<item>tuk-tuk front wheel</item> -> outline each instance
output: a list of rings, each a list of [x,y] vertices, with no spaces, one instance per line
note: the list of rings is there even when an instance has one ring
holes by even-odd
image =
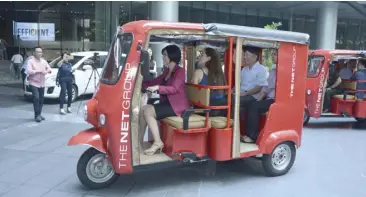
[[[275,147],[271,154],[267,154],[263,155],[262,162],[263,167],[265,172],[268,176],[280,176],[286,174],[291,168],[292,167],[295,160],[296,154],[296,150],[295,145],[291,142],[284,142],[282,143],[281,143]]]
[[[80,158],[77,165],[77,173],[78,177],[82,184],[91,189],[99,189],[108,187],[116,181],[119,175],[115,173],[105,154],[100,152],[94,148],[90,148],[84,152]]]

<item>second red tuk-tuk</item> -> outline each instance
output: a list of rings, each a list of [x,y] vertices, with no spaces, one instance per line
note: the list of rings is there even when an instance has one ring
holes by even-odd
[[[366,57],[364,51],[342,50],[315,50],[309,52],[308,65],[308,69],[306,85],[306,102],[304,116],[304,125],[307,124],[310,118],[319,118],[324,111],[324,102],[331,102],[327,112],[337,115],[349,116],[354,117],[357,121],[362,122],[366,121],[366,100],[361,98],[356,98],[355,93],[358,92],[366,92],[366,90],[356,90],[357,83],[364,83],[366,80],[350,80],[351,76],[357,71],[357,66],[359,59]],[[332,86],[331,82],[329,80],[331,74],[335,72],[337,72],[337,76],[341,78],[339,84],[336,88],[339,93],[331,97],[329,101],[325,101],[326,88]]]
[[[91,146],[80,158],[77,167],[78,178],[86,186],[90,188],[103,188],[111,184],[117,179],[118,175],[131,173],[154,166],[162,166],[169,163],[181,164],[208,161],[225,161],[250,157],[263,154],[262,163],[266,174],[270,176],[277,176],[285,174],[289,171],[295,161],[296,151],[301,145],[305,85],[309,35],[301,33],[231,25],[215,24],[174,23],[154,21],[134,21],[122,26],[112,42],[108,57],[103,69],[99,85],[93,97],[85,106],[84,112],[85,120],[93,126],[89,129],[79,132],[69,140],[69,145],[85,144]],[[169,117],[160,121],[161,135],[164,146],[162,152],[151,155],[144,154],[139,145],[139,116],[141,105],[142,80],[148,76],[149,62],[147,50],[151,43],[172,43],[181,46],[187,63],[186,67],[187,79],[191,78],[194,71],[194,62],[196,58],[196,48],[200,45],[224,49],[225,53],[224,65],[227,76],[227,86],[205,86],[187,83],[186,88],[190,103],[200,108],[188,108],[181,117]],[[255,143],[242,143],[239,138],[246,132],[239,126],[244,123],[239,117],[239,110],[240,94],[232,94],[232,88],[236,92],[240,92],[242,53],[236,53],[235,66],[233,60],[234,48],[237,52],[242,50],[242,46],[252,46],[264,49],[276,50],[278,55],[275,100],[267,113],[261,115],[259,138]],[[228,105],[220,106],[211,106],[209,100],[210,91],[216,89],[226,89]],[[227,115],[220,117],[211,117],[208,112],[213,109],[227,109]],[[150,141],[144,141],[145,145],[150,146]],[[231,104],[231,97],[235,97],[235,102]],[[234,110],[234,117],[231,117],[231,110]]]

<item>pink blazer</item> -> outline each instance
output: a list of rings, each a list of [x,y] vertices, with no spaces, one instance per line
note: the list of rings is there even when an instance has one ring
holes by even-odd
[[[163,73],[159,76],[151,81],[147,81],[143,82],[143,87],[146,88],[150,86],[159,85],[159,88],[158,93],[161,95],[166,95],[173,109],[177,116],[181,116],[184,111],[190,107],[190,103],[187,96],[185,86],[185,70],[177,65],[176,66],[172,74],[172,75],[167,82],[166,86],[161,85],[164,79],[167,75],[169,71],[169,69],[165,69]],[[160,102],[164,102],[165,101],[164,97],[161,97]]]

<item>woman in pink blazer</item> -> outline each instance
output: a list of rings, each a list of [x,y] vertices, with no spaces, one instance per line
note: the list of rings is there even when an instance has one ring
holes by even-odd
[[[142,87],[152,92],[158,91],[160,95],[160,101],[158,104],[148,105],[144,106],[140,114],[140,133],[139,137],[140,143],[142,143],[144,134],[147,126],[149,127],[153,135],[154,141],[153,145],[148,149],[144,151],[145,154],[152,155],[163,149],[164,145],[160,137],[158,122],[156,121],[173,116],[181,116],[186,109],[190,107],[189,101],[185,89],[185,69],[181,68],[179,65],[181,58],[181,50],[175,45],[168,45],[162,51],[164,65],[168,65],[167,67],[160,76],[153,80],[144,82]]]

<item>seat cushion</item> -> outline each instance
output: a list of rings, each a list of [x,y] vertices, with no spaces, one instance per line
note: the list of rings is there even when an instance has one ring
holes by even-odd
[[[355,96],[351,95],[346,95],[346,100],[354,100],[355,98]],[[333,98],[342,99],[343,99],[344,95],[334,95]]]
[[[227,121],[227,117],[223,117],[217,116],[219,117],[210,117],[210,120],[212,128],[221,129],[222,129],[226,128]],[[230,126],[231,128],[233,124],[233,120],[231,119],[230,119]]]
[[[206,118],[203,116],[192,114],[189,118],[188,128],[191,129],[204,128],[205,126],[205,122]],[[174,116],[172,117],[168,117],[163,119],[162,121],[166,123],[175,128],[179,129],[183,129],[183,118],[182,118],[178,116]]]

